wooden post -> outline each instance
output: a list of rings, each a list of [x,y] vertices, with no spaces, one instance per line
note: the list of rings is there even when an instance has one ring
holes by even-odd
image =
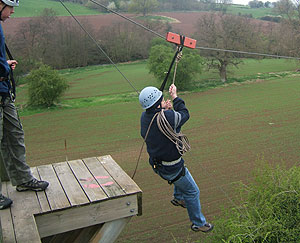
[[[9,181],[9,178],[5,167],[3,161],[2,155],[0,155],[0,175],[1,181]]]
[[[125,217],[127,218],[123,218],[115,220],[108,222],[105,223],[101,228],[94,236],[90,241],[90,243],[112,243],[116,240],[123,229],[129,221],[130,221],[131,217]]]

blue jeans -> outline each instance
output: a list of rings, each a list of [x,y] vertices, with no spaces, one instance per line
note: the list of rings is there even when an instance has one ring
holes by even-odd
[[[174,197],[178,200],[184,200],[186,205],[189,217],[192,223],[196,225],[197,226],[203,226],[206,222],[206,220],[201,210],[200,197],[200,191],[197,185],[192,176],[187,168],[185,168],[185,176],[182,177],[173,183],[174,185]],[[173,174],[164,174],[158,171],[154,171],[159,174],[163,179],[167,180],[171,180],[175,178],[181,172],[179,171]]]

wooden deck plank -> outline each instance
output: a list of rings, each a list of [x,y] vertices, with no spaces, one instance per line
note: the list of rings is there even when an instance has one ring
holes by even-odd
[[[99,185],[97,181],[90,172],[85,165],[82,160],[74,160],[68,162],[72,170],[83,189],[91,202],[107,199],[108,197]]]
[[[41,179],[49,182],[49,186],[45,192],[49,202],[51,210],[56,210],[71,207],[70,203],[67,198],[67,197],[64,192],[53,168],[52,165],[41,165],[43,166],[38,166],[38,169]]]
[[[96,157],[92,157],[94,158],[87,158],[83,160],[86,165],[103,189],[104,191],[110,198],[118,196],[125,195],[125,193],[119,185],[109,173],[104,168]]]
[[[122,187],[123,191],[127,194],[142,192],[140,188],[138,186],[123,170],[113,159],[110,155],[99,157],[98,158],[98,159],[103,166],[108,172],[109,174],[113,175],[114,178],[118,184]]]
[[[51,210],[50,207],[49,203],[46,196],[45,191],[39,191],[41,192],[37,192],[37,195],[39,202],[41,210],[41,212],[47,212]],[[39,180],[41,179],[39,174],[38,171],[37,167],[32,167],[31,170],[34,177]]]
[[[101,203],[94,203],[78,207],[74,207],[64,210],[62,210],[45,214],[36,215],[36,220],[41,238],[61,233],[102,223],[126,217],[135,216],[138,212],[138,208],[137,195],[130,195],[130,196],[115,198],[114,199],[101,201]]]
[[[89,203],[89,201],[87,197],[76,178],[75,177],[71,169],[68,164],[69,163],[63,162],[59,163],[52,164],[58,178],[59,179],[66,194],[72,206],[76,206],[84,204]]]
[[[13,186],[9,183],[7,187],[9,197],[14,201],[13,205],[11,207],[12,216],[16,239],[17,242],[22,242],[41,243],[40,238],[35,221],[33,214],[40,213],[40,208],[37,197],[35,192],[31,191],[17,192]]]
[[[0,210],[1,223],[2,229],[2,234],[3,242],[6,243],[15,243],[16,241],[14,232],[14,228],[11,215],[11,210],[10,208],[6,208],[8,209]],[[11,183],[9,182],[2,182],[2,192],[4,196],[8,196],[7,189],[7,183]]]

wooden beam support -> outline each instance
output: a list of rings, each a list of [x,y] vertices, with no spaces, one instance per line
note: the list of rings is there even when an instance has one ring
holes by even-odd
[[[115,242],[118,237],[128,222],[130,221],[131,217],[127,217],[125,218],[119,219],[108,222],[106,222],[98,232],[91,238],[90,243],[111,243]]]

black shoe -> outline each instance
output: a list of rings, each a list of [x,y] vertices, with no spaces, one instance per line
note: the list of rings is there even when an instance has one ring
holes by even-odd
[[[175,198],[171,200],[171,203],[175,206],[180,206],[184,208],[186,208],[185,201],[183,200],[178,200]]]
[[[48,187],[49,183],[45,181],[39,181],[35,178],[30,181],[17,186],[16,189],[18,192],[30,190],[35,191],[42,191],[44,190]]]
[[[12,201],[12,200],[2,195],[0,195],[0,210],[10,207],[13,202]]]
[[[208,223],[204,224],[206,225],[201,226],[197,226],[193,224],[191,225],[191,229],[196,232],[200,232],[199,231],[206,233],[212,231],[214,227],[212,224]]]

